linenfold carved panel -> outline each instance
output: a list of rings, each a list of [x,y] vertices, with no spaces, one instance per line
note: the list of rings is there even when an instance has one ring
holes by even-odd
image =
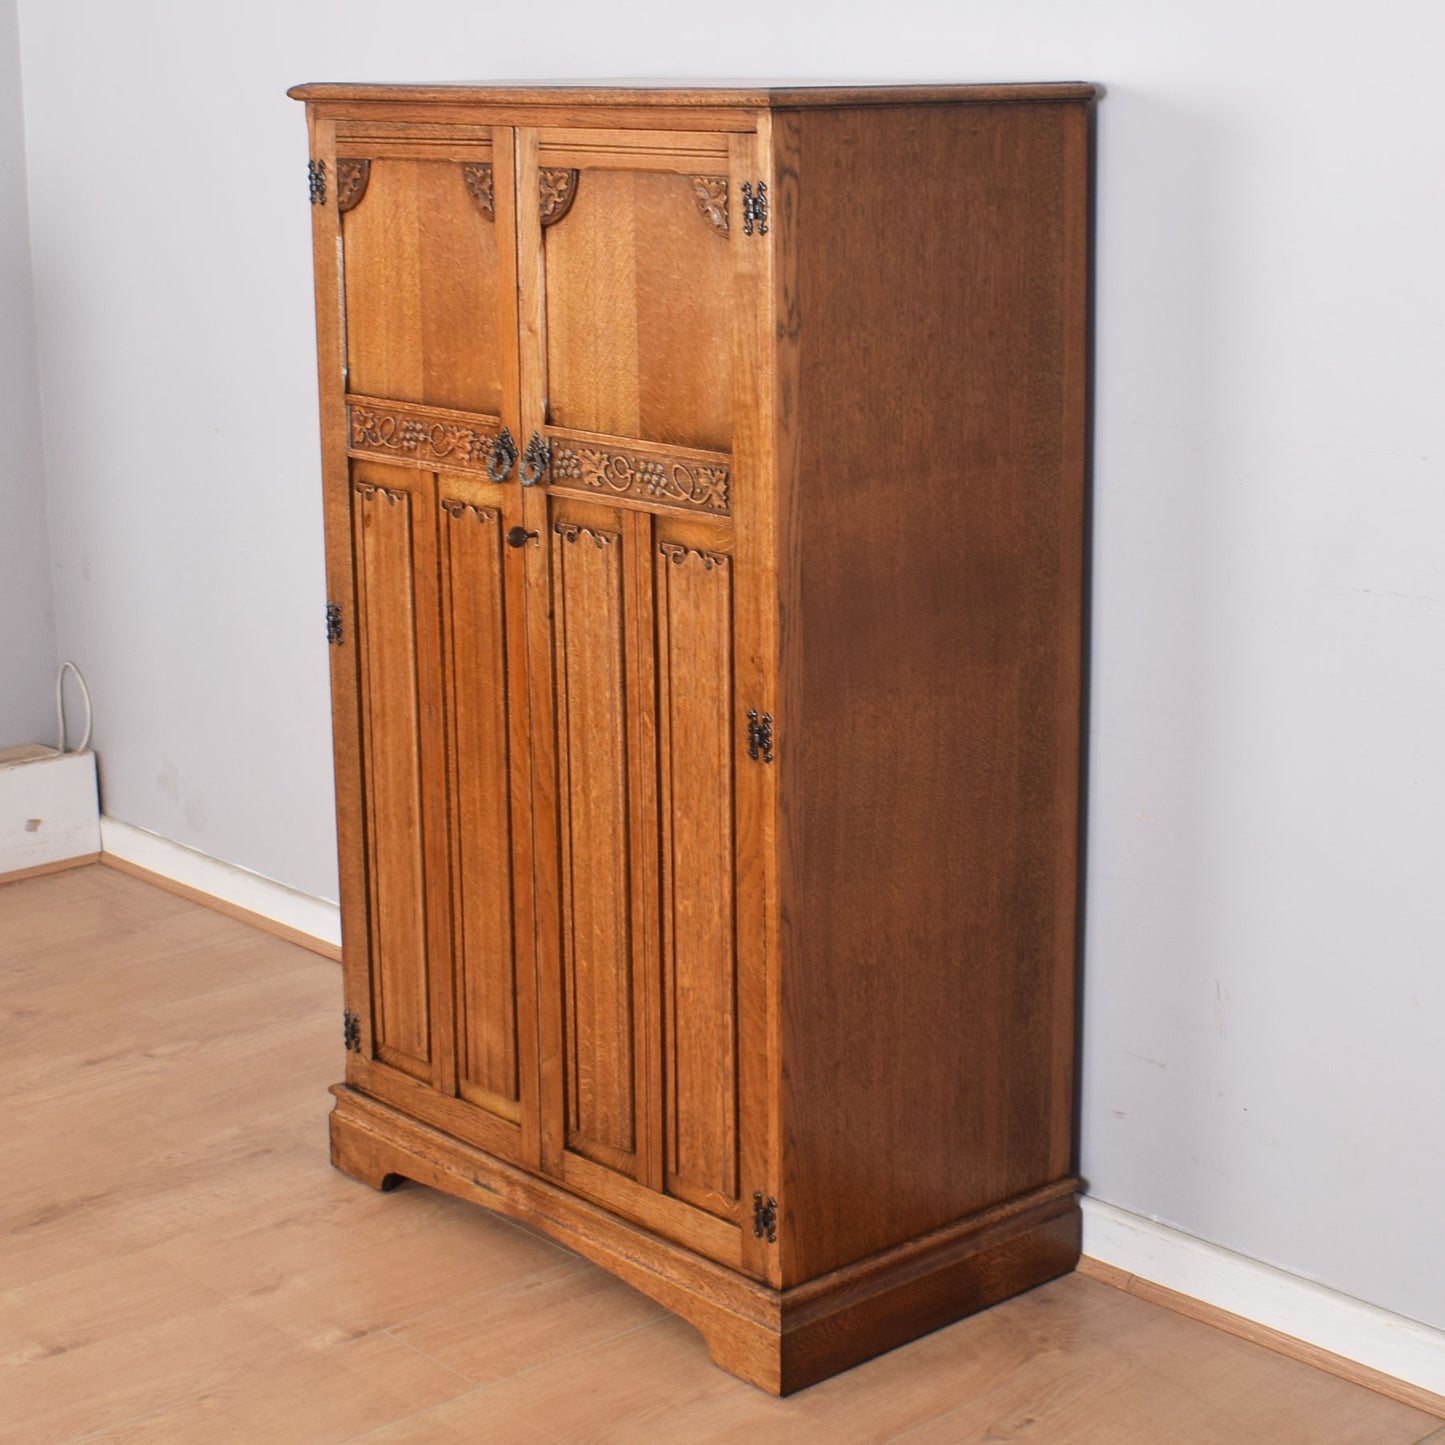
[[[364,196],[369,179],[370,160],[354,158],[338,158],[337,165],[336,190],[338,211],[344,213],[358,205]]]
[[[729,230],[728,203],[728,185],[726,177],[706,176],[691,177],[694,194],[702,216],[720,233],[727,234]]]
[[[545,227],[560,221],[567,213],[575,198],[578,176],[577,169],[544,168],[539,171],[539,209],[541,224]]]
[[[729,513],[729,470],[721,463],[672,456],[631,454],[617,450],[588,446],[553,435],[552,442],[552,485],[580,490],[602,491],[639,500],[656,501],[717,514]]]
[[[466,188],[486,218],[490,220],[495,220],[493,164],[489,163],[464,163],[461,167]]]
[[[444,461],[448,470],[485,473],[500,426],[489,419],[435,409],[353,399],[350,404],[349,451],[405,460],[420,468]]]

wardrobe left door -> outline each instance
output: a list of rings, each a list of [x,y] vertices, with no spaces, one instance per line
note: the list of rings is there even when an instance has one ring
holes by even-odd
[[[332,668],[350,1084],[500,1156],[525,1164],[537,1156],[535,980],[520,558],[506,535],[522,523],[514,438],[518,429],[516,269],[512,133],[503,127],[417,128],[358,119],[313,120],[313,192],[321,161],[316,243],[329,588],[334,611]]]

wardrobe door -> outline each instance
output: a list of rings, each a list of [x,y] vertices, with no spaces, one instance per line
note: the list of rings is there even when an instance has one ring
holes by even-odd
[[[715,1257],[739,1262],[746,1095],[742,1032],[761,993],[762,921],[738,915],[737,791],[749,759],[736,681],[734,603],[747,563],[735,555],[732,489],[739,309],[749,311],[751,276],[739,263],[734,140],[725,135],[616,131],[519,131],[519,249],[523,296],[524,488],[529,526],[539,537],[528,567],[532,590],[531,697],[538,806],[538,949],[544,1165],[572,1185]]]
[[[521,560],[505,538],[523,519],[516,473],[518,412],[512,131],[482,127],[409,134],[401,127],[347,121],[337,127],[335,173],[340,232],[342,327],[358,641],[356,688],[370,1013],[354,1078],[363,1087],[493,1152],[527,1163],[537,1154],[536,1064],[530,879],[531,849]]]

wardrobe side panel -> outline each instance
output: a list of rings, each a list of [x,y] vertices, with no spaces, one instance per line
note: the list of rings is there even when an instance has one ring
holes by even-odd
[[[790,119],[792,175],[778,175],[791,256],[779,307],[795,329],[796,404],[783,424],[791,440],[800,620],[787,633],[792,708],[778,718],[779,750],[793,750],[787,819],[795,867],[784,978],[787,1205],[782,1237],[786,1278],[803,1280],[1067,1175],[1071,1164],[1086,302],[1086,110],[1080,105],[1003,104],[805,111]]]

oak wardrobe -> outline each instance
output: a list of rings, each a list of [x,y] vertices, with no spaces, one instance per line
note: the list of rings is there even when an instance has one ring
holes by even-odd
[[[316,85],[292,90],[308,109],[344,958],[346,1071],[331,1115],[334,1163],[378,1188],[404,1176],[531,1222],[694,1323],[723,1368],[784,1394],[1074,1267],[1080,1242],[1073,1127],[1091,86],[699,89]]]

